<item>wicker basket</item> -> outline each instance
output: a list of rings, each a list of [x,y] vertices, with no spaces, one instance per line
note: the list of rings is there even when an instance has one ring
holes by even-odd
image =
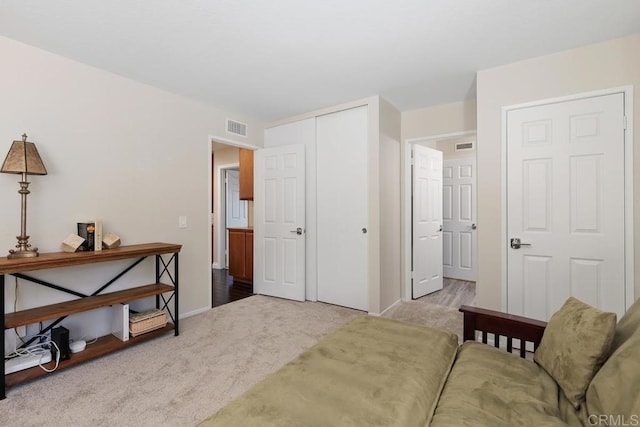
[[[161,310],[156,309],[154,310],[132,314],[129,316],[129,323],[130,335],[134,337],[151,331],[165,327],[167,323],[167,314]]]

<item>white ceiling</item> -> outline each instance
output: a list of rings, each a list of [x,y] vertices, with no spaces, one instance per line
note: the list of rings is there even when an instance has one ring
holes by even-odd
[[[255,118],[270,121],[379,93],[402,111],[475,97],[475,72],[482,69],[634,33],[640,32],[640,0],[252,0],[0,0],[0,34],[124,76]]]

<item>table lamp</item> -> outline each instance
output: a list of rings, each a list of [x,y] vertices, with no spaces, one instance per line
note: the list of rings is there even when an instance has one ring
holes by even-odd
[[[21,174],[20,188],[18,192],[21,196],[21,235],[17,236],[18,242],[15,250],[10,250],[7,258],[11,259],[16,258],[38,257],[38,248],[32,248],[28,241],[29,237],[26,233],[27,196],[30,192],[28,189],[27,175],[46,175],[47,172],[43,163],[35,146],[32,142],[27,142],[27,134],[22,134],[22,141],[14,141],[0,170],[1,173]]]

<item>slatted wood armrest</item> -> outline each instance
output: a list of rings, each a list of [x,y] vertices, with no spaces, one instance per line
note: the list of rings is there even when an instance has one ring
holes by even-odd
[[[487,343],[488,334],[494,334],[494,346],[499,348],[500,342],[500,337],[506,337],[507,351],[512,352],[514,339],[533,343],[534,350],[537,348],[541,341],[547,323],[542,321],[486,309],[462,305],[459,310],[464,314],[464,341],[472,340],[476,341],[476,331],[480,331],[482,335],[482,343]],[[520,349],[520,356],[524,358],[526,355],[526,345],[519,345]]]

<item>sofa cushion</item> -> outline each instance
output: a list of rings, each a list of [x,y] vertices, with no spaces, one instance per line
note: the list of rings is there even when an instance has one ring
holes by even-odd
[[[564,422],[565,422],[572,427],[580,427],[589,426],[588,417],[588,413],[585,404],[581,405],[577,410],[570,401],[567,399],[561,389],[558,394],[560,415]]]
[[[201,424],[205,426],[351,426],[355,425],[424,426],[428,424],[455,356],[458,343],[456,335],[439,330],[402,323],[394,320],[362,316],[356,318],[271,375]]]
[[[609,358],[594,377],[587,391],[586,398],[587,410],[591,416],[603,415],[619,416],[629,422],[635,417],[635,426],[640,420],[640,331],[636,331],[633,335],[626,340]]]
[[[637,331],[640,330],[640,299],[637,299],[618,322],[616,326],[615,335],[610,351],[610,354],[614,352],[628,339]]]
[[[466,342],[460,348],[455,362],[438,403],[432,422],[432,427],[453,426],[489,426],[494,427],[567,425],[560,419],[558,404],[558,386],[550,376],[537,364],[488,345],[474,342]]]
[[[571,296],[561,308],[551,318],[546,328],[541,342],[534,355],[534,360],[548,372],[558,384],[574,407],[578,408],[583,400],[589,383],[608,355],[615,332],[616,320],[616,314],[604,312],[581,302]]]

